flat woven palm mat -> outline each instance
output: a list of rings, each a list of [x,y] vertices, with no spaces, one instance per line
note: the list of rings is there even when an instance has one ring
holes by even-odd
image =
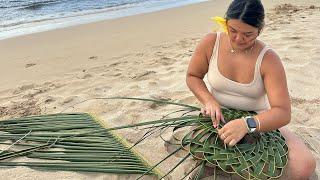
[[[93,117],[88,114],[53,114],[49,115],[34,116],[8,120],[0,121],[0,143],[2,147],[6,147],[0,153],[0,166],[25,166],[45,170],[60,170],[75,171],[96,172],[125,174],[142,174],[150,169],[145,161],[127,146],[126,143],[116,136],[108,131],[97,122]],[[34,162],[36,159],[26,162],[9,162],[8,160],[21,156],[25,156],[29,158],[46,159],[52,161],[42,162]],[[147,173],[150,174],[157,174],[154,170]]]

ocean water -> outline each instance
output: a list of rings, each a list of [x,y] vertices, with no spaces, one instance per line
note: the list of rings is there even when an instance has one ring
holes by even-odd
[[[185,5],[202,2],[207,0],[0,0],[0,39],[3,39],[26,34],[70,26],[75,25],[98,21],[106,19],[111,19],[143,13],[151,12]]]

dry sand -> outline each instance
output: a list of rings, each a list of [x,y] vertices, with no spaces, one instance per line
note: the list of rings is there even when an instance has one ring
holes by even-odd
[[[168,99],[190,104],[197,104],[196,100],[185,84],[185,76],[188,63],[196,45],[204,34],[209,33],[214,26],[210,21],[209,17],[223,14],[230,1],[210,1],[202,3],[151,13],[77,26],[3,40],[0,41],[0,75],[2,84],[0,88],[0,113],[1,119],[37,114],[57,113],[62,111],[69,112],[90,112],[95,114],[111,126],[128,124],[157,119],[176,108],[171,106],[155,106],[151,103],[127,101],[93,100],[73,106],[83,100],[100,97],[123,96]],[[303,1],[290,0],[291,6],[273,8],[286,1],[276,1],[265,1],[267,16],[266,26],[260,38],[279,53],[286,71],[290,93],[292,100],[292,120],[288,127],[304,140],[317,158],[317,170],[311,179],[319,179],[320,171],[320,89],[318,84],[320,63],[320,39],[318,35],[320,27],[320,2],[315,0]],[[17,167],[19,168],[1,168],[0,173],[6,179],[134,179],[137,176],[104,174],[98,173],[54,172],[37,171],[29,168]],[[155,136],[137,147],[138,151],[152,163],[156,163],[168,153],[166,145],[159,137]],[[143,132],[137,128],[118,132],[130,142],[134,142],[142,136]],[[191,162],[180,167],[172,173],[171,178],[176,179],[182,177]],[[179,157],[173,157],[159,167],[164,172],[169,170],[173,163],[178,162]],[[169,140],[171,133],[167,132],[163,136]]]

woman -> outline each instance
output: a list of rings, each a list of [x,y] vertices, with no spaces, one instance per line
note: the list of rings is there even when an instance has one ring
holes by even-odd
[[[304,143],[300,140],[291,132],[283,127],[290,122],[291,116],[291,107],[284,68],[278,55],[264,43],[257,39],[263,28],[264,24],[264,10],[263,6],[259,0],[234,0],[230,5],[227,11],[226,16],[227,33],[213,33],[206,35],[198,45],[191,59],[187,74],[187,85],[197,98],[204,106],[202,110],[204,114],[211,117],[215,128],[219,125],[220,120],[224,120],[221,110],[221,106],[238,109],[258,112],[258,116],[232,120],[217,132],[226,145],[233,146],[247,133],[254,131],[259,131],[261,132],[279,129],[286,140],[289,150],[287,170],[291,177],[288,179],[306,179],[311,176],[315,169],[315,159]],[[208,74],[208,81],[211,87],[211,92],[209,92],[203,80],[205,74]]]

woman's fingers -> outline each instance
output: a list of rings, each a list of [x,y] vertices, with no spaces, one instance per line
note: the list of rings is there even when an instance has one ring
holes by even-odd
[[[227,136],[226,138],[225,136],[224,143],[224,144],[229,145],[229,141],[230,143],[233,139],[232,136]],[[223,133],[223,135],[224,135],[224,134]]]
[[[209,108],[205,107],[201,109],[201,112],[204,116],[211,117],[213,123],[214,125],[216,120],[215,115],[214,111],[215,113],[215,111]]]
[[[216,128],[217,126],[216,114],[215,116],[216,112],[215,109],[211,109],[211,114],[210,115],[213,123],[213,127]]]
[[[237,138],[231,135],[226,135],[226,133],[222,134],[220,137],[224,142],[224,144],[228,145],[230,147],[234,146],[238,141]]]
[[[220,130],[222,129],[218,130],[218,134],[222,140],[223,140],[230,136],[232,134],[227,131],[222,131]]]
[[[218,108],[214,106],[210,107],[205,107],[201,108],[201,112],[204,116],[211,117],[214,129],[215,128],[217,128],[220,122],[220,120],[223,120],[224,122],[224,119],[221,112],[220,108]]]
[[[203,116],[209,116],[210,118],[210,110],[208,108],[204,107],[205,108],[201,108],[201,112]]]
[[[223,133],[223,128],[219,129],[218,130],[218,134],[220,137]]]
[[[221,118],[222,115],[220,109],[216,109],[215,111],[216,123],[217,127],[219,125]]]
[[[221,121],[224,123],[226,123],[224,117],[222,113],[221,114]]]
[[[232,139],[229,143],[228,145],[231,147],[233,146],[237,143],[235,139]]]
[[[224,134],[222,134],[220,137],[221,140],[224,140],[228,137]]]
[[[209,108],[205,107],[201,108],[201,113],[205,116],[209,116],[210,118],[211,114],[210,112],[211,112]]]
[[[201,114],[205,116],[205,107],[204,107],[202,108],[201,109]]]

